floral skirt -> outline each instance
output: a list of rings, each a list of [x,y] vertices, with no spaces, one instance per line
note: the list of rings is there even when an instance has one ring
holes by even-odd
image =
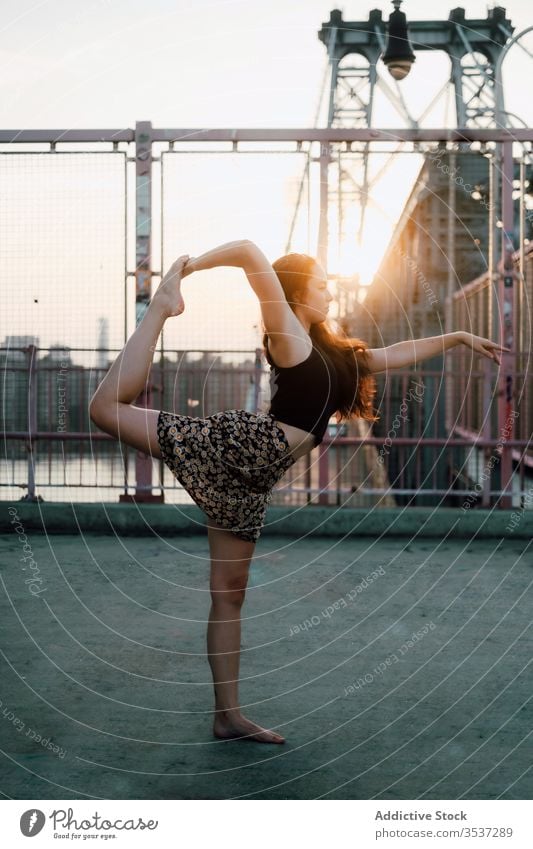
[[[272,415],[267,413],[253,413],[243,410],[227,410],[202,418],[161,411],[158,417],[157,432],[162,458],[172,473],[206,515],[241,539],[256,542],[260,535],[268,503],[272,496],[272,489],[295,460],[291,453],[287,437]]]

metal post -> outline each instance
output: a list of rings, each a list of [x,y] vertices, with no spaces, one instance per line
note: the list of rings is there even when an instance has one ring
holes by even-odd
[[[484,357],[480,365],[482,372],[482,386],[481,397],[482,435],[484,440],[491,440],[491,411],[492,397],[491,393],[492,379],[492,368],[493,364]],[[481,495],[481,506],[484,508],[490,508],[491,502],[490,490],[492,489],[491,483],[493,479],[492,473],[484,477]],[[490,461],[491,452],[491,448],[486,448],[481,451],[485,465]]]
[[[325,445],[321,445],[319,448],[318,469],[318,478],[319,490],[318,503],[320,506],[329,504],[329,455]]]
[[[466,112],[463,93],[463,85],[462,68],[460,59],[461,58],[452,54],[450,57],[452,68],[452,79],[454,87],[457,127],[464,127],[467,125],[466,118]]]
[[[151,240],[152,218],[151,210],[152,148],[152,122],[137,122],[135,133],[136,152],[135,156],[136,168],[136,264],[135,272],[136,286],[136,303],[135,320],[137,327],[145,314],[151,300]],[[163,494],[156,495],[152,494],[152,457],[138,450],[135,455],[136,485],[135,495],[122,494],[119,501],[153,502],[160,503],[164,500]],[[147,385],[136,400],[136,406],[147,408],[151,407],[151,389],[150,378],[148,378]]]
[[[498,146],[495,152],[489,156],[489,199],[488,222],[488,266],[489,280],[487,308],[487,316],[488,334],[496,334],[497,330],[494,319],[494,288],[497,277],[496,271],[497,261],[497,232],[496,223],[497,217],[496,213],[499,203],[497,172]]]
[[[36,370],[37,350],[36,345],[30,344],[27,349],[28,361],[28,439],[26,444],[28,455],[28,491],[26,496],[21,500],[33,502],[37,500],[35,492],[35,467],[32,438],[37,429],[37,403],[38,399],[37,390]]]
[[[317,258],[319,263],[327,274],[329,234],[328,223],[328,169],[330,161],[330,145],[327,143],[321,143],[319,160],[320,164],[320,214],[317,253]]]
[[[516,348],[518,355],[516,362],[516,370],[520,373],[522,381],[522,367],[524,348],[524,328],[525,324],[524,317],[524,292],[526,284],[525,251],[525,214],[526,210],[525,201],[525,160],[523,155],[520,164],[520,187],[519,210],[519,267],[517,301],[516,306],[515,339]]]
[[[317,258],[319,263],[327,274],[328,270],[329,235],[328,220],[329,197],[328,184],[328,169],[330,161],[330,144],[320,144],[320,218],[318,239]],[[321,445],[318,464],[319,476],[319,487],[320,491],[318,501],[320,505],[329,503],[329,457]]]
[[[254,372],[253,380],[254,382],[253,390],[254,388],[253,412],[256,413],[259,411],[259,407],[261,395],[261,384],[263,371],[262,358],[262,349],[258,347],[255,349]]]
[[[514,222],[513,183],[514,176],[512,142],[507,141],[501,144],[501,161],[501,259],[499,270],[498,288],[500,309],[499,311],[501,324],[499,337],[502,345],[512,348],[509,353],[502,353],[499,375],[498,398],[498,436],[502,443],[500,466],[502,498],[501,507],[505,509],[512,509],[512,448],[506,443],[514,438],[514,411],[513,407],[514,389],[514,376],[513,369],[516,358],[514,347],[514,287],[513,244]]]
[[[450,178],[448,185],[448,219],[447,242],[447,289],[445,303],[445,334],[465,327],[458,328],[453,326],[453,294],[455,290],[456,265],[455,260],[455,249],[456,179]],[[450,357],[444,357],[444,366],[446,378],[445,384],[446,388],[445,397],[445,425],[447,432],[451,433],[454,425],[452,414],[453,406],[453,397],[456,377]],[[451,151],[449,157],[449,166],[451,175],[455,173],[456,163],[456,151]],[[423,312],[424,318],[427,312],[424,308]]]

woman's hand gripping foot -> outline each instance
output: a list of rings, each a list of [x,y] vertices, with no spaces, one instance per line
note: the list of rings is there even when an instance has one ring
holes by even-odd
[[[164,318],[180,315],[185,310],[185,305],[181,291],[181,280],[183,276],[183,269],[189,259],[189,255],[182,255],[174,262],[162,279],[152,299],[151,303],[159,309]]]
[[[237,711],[217,711],[215,716],[213,732],[215,737],[222,739],[239,739],[248,740],[265,743],[285,743],[285,738],[275,732],[265,729],[253,722],[249,720]]]

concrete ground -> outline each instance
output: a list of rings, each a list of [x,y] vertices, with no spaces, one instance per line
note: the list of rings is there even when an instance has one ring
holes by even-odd
[[[212,685],[204,642],[209,607],[207,539],[205,533],[140,536],[86,532],[55,536],[28,530],[24,563],[21,540],[9,529],[2,535],[1,702],[2,793],[14,799],[316,799],[529,799],[533,797],[531,688],[533,565],[531,539],[462,539],[450,537],[263,536],[257,545],[243,615],[240,697],[243,713],[286,736],[285,746],[212,739]]]

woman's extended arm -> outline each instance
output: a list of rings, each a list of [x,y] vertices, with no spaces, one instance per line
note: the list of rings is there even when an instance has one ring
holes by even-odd
[[[191,257],[183,268],[182,278],[194,272],[221,266],[231,266],[244,268],[250,249],[253,244],[249,239],[242,239],[222,244],[212,249],[197,257]]]
[[[437,336],[399,342],[387,347],[378,349],[369,349],[367,353],[371,371],[375,373],[416,364],[422,360],[430,358],[460,344],[464,344],[476,352],[484,355],[500,364],[498,351],[509,351],[510,349],[483,337],[476,336],[465,331],[456,331],[450,333]]]

